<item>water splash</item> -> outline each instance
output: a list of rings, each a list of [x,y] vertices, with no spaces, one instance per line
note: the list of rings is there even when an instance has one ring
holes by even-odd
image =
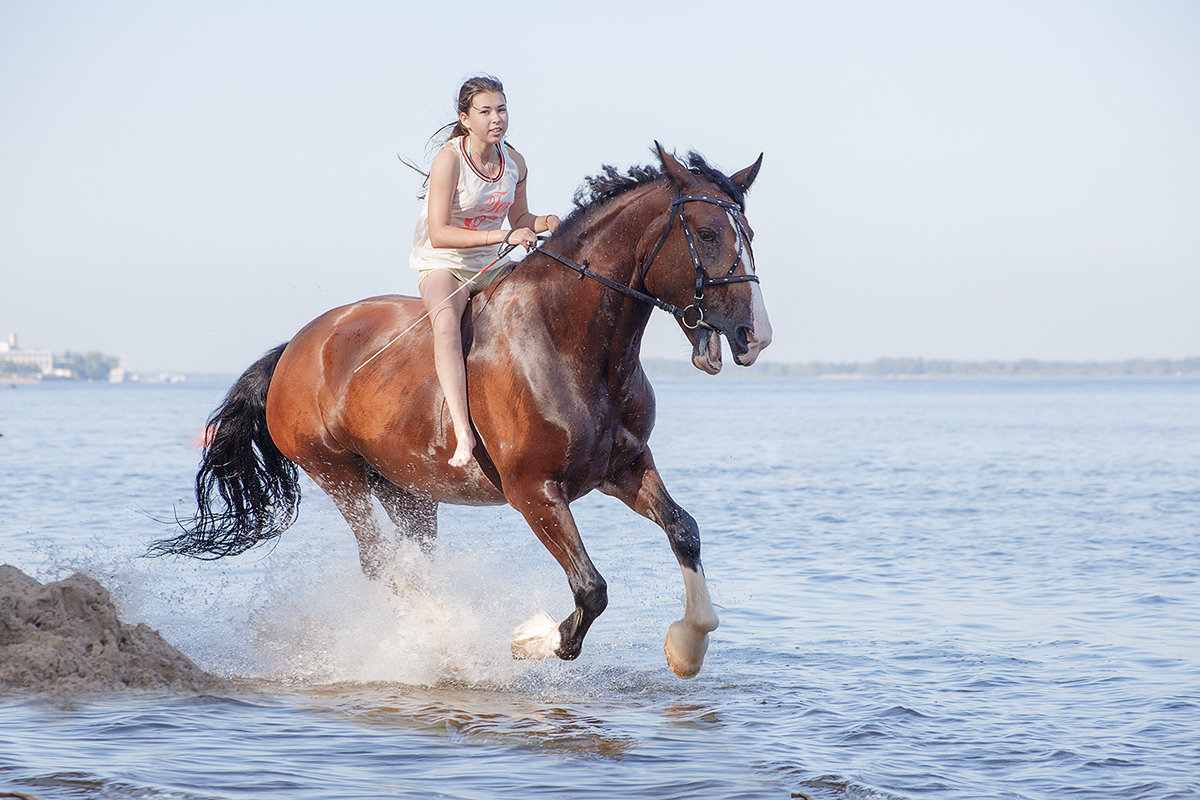
[[[510,657],[510,637],[523,609],[528,610],[528,598],[496,592],[495,579],[499,569],[461,552],[448,555],[443,551],[430,556],[408,547],[400,549],[382,581],[367,580],[354,564],[341,563],[314,574],[301,575],[293,571],[277,576],[267,591],[269,600],[260,604],[249,621],[256,651],[261,657],[264,678],[305,684],[356,683],[399,683],[430,686],[449,681],[508,684],[526,669]]]

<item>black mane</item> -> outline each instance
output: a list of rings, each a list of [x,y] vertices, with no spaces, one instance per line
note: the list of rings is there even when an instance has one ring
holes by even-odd
[[[634,189],[651,183],[663,176],[661,167],[650,165],[630,167],[624,174],[609,165],[603,165],[599,174],[585,178],[584,183],[576,192],[573,199],[575,207],[563,222],[561,228],[573,228],[594,208],[602,205]],[[684,162],[690,171],[711,181],[732,200],[744,208],[746,194],[730,178],[711,165],[698,152],[690,151]]]

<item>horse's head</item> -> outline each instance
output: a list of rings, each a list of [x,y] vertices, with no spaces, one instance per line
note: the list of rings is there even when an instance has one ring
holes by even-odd
[[[735,363],[745,367],[754,363],[760,352],[771,343],[772,333],[755,270],[752,246],[753,233],[744,214],[744,197],[761,167],[762,155],[749,167],[730,176],[722,175],[693,153],[687,168],[656,143],[663,170],[673,192],[670,209],[659,224],[651,227],[643,244],[644,284],[650,293],[685,310],[678,322],[693,346],[692,364],[713,375],[722,369],[721,333],[727,339]]]

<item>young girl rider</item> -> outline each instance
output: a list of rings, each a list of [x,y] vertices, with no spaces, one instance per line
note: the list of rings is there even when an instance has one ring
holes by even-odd
[[[508,112],[502,83],[488,76],[469,79],[460,88],[457,105],[458,117],[448,140],[438,151],[431,166],[425,203],[417,223],[410,265],[419,271],[418,288],[432,323],[435,368],[452,420],[456,441],[449,465],[462,468],[470,463],[475,442],[468,411],[465,367],[461,337],[461,321],[469,295],[482,289],[500,270],[498,265],[479,272],[496,260],[498,245],[517,244],[531,250],[537,243],[536,233],[553,232],[560,222],[555,215],[534,216],[528,209],[526,191],[527,168],[523,157],[503,141],[508,127]],[[507,216],[509,228],[502,227]]]

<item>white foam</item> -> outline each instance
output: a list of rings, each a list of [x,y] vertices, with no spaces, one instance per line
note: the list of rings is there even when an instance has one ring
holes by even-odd
[[[142,563],[158,571],[151,587],[137,580],[121,579],[145,614],[168,592],[174,614],[151,613],[153,626],[161,625],[165,636],[207,668],[224,675],[311,684],[383,682],[430,686],[447,681],[507,685],[536,666],[512,660],[511,633],[520,621],[543,609],[565,616],[572,600],[558,566],[533,538],[517,532],[476,529],[468,536],[451,529],[432,555],[406,544],[398,550],[383,580],[371,581],[361,573],[352,539],[341,530],[341,518],[318,513],[309,523],[287,533],[276,549],[247,564],[248,556],[200,564],[160,559]],[[199,637],[179,614],[205,630]],[[197,580],[205,588],[195,593]]]
[[[356,563],[343,564],[299,584],[291,575],[282,591],[272,591],[272,600],[260,607],[250,622],[256,651],[263,656],[266,678],[307,683],[388,682],[428,685],[451,679],[475,681],[508,681],[515,668],[510,655],[507,631],[512,627],[498,622],[507,613],[476,584],[464,586],[455,579],[460,563],[409,553],[398,559],[383,581],[370,581],[359,572]]]

